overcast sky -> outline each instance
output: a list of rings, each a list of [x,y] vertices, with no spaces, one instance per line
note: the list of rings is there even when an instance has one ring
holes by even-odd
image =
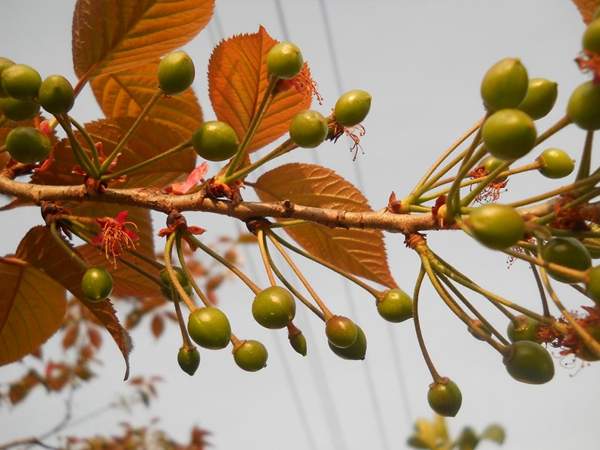
[[[362,142],[365,152],[354,164],[345,140],[319,147],[317,160],[355,183],[360,172],[364,190],[374,209],[384,206],[391,190],[403,196],[440,152],[482,115],[478,84],[487,67],[504,56],[520,57],[533,77],[546,77],[559,82],[559,99],[554,112],[537,124],[541,130],[562,116],[570,90],[584,80],[572,61],[579,50],[583,23],[569,0],[473,0],[327,1],[336,56],[330,54],[318,0],[281,1],[290,39],[299,44],[326,101],[320,111],[327,113],[338,95],[333,62],[339,62],[342,89],[361,88],[373,93],[373,107],[365,124],[367,133]],[[433,416],[425,399],[430,378],[418,350],[412,322],[391,327],[379,319],[371,298],[351,287],[348,291],[336,276],[306,264],[307,273],[323,297],[340,313],[351,315],[361,324],[370,341],[365,363],[338,360],[327,348],[321,324],[300,312],[298,322],[309,338],[309,357],[301,358],[289,349],[285,333],[263,330],[251,321],[249,292],[234,280],[220,291],[221,305],[242,335],[262,340],[270,351],[269,367],[257,374],[244,373],[236,368],[228,351],[203,351],[200,369],[192,379],[179,371],[174,359],[181,340],[174,325],[158,343],[149,335],[147,323],[133,333],[132,375],[158,374],[166,378],[152,412],[139,411],[132,417],[111,413],[69,430],[83,435],[114,432],[122,419],[141,425],[158,415],[164,428],[182,440],[194,423],[211,431],[214,447],[220,450],[403,449],[414,418]],[[543,386],[520,385],[508,376],[497,353],[472,337],[425,284],[422,299],[422,322],[426,341],[441,373],[456,380],[463,392],[463,408],[449,424],[456,433],[465,423],[479,428],[496,421],[507,427],[506,449],[590,449],[598,447],[597,415],[600,367],[564,368],[556,357],[557,374],[552,382]],[[63,73],[74,81],[71,59],[70,30],[73,1],[3,0],[0,5],[0,55],[37,67],[42,74]],[[539,309],[537,292],[527,265],[517,262],[508,270],[505,258],[456,233],[429,233],[430,246],[483,285],[525,305]],[[254,32],[262,23],[275,38],[285,38],[274,0],[219,0],[216,8],[222,27],[210,26],[186,47],[197,65],[195,85],[207,119],[214,118],[207,95],[206,64],[215,40],[241,32]],[[0,442],[49,430],[62,412],[62,400],[37,390],[23,407],[0,407]],[[120,354],[106,338],[98,380],[81,390],[75,400],[76,415],[82,415],[125,391],[121,382],[123,365]],[[402,236],[387,235],[390,269],[404,290],[411,291],[419,267],[415,255],[404,247]],[[0,253],[12,252],[27,228],[41,222],[38,211],[26,209],[3,214]],[[559,185],[534,174],[511,180],[505,199],[520,197]],[[188,222],[208,228],[207,241],[236,230],[231,219],[190,213]],[[572,126],[547,144],[562,147],[578,158],[585,134]],[[88,88],[79,98],[73,114],[85,122],[101,116]],[[299,390],[312,443],[292,403],[291,388]],[[16,364],[0,369],[0,382],[13,379],[22,369]],[[570,309],[585,303],[570,290],[559,290]],[[296,151],[289,160],[314,162],[314,151]],[[507,325],[493,310],[483,307],[501,329]],[[260,272],[258,282],[265,286],[265,276]],[[161,226],[165,217],[156,216]]]

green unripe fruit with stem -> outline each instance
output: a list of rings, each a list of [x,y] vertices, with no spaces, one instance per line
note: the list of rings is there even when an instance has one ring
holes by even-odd
[[[12,60],[8,59],[9,58],[0,57],[0,97],[4,97],[7,95],[3,88],[2,87],[1,79],[2,73],[5,69],[15,64]]]
[[[158,68],[158,74],[159,87],[165,94],[174,95],[181,93],[191,86],[195,77],[195,69],[193,61],[186,52],[180,50],[167,54],[160,62]]]
[[[430,406],[438,415],[446,417],[454,417],[460,409],[462,402],[462,395],[460,390],[456,384],[451,380],[447,378],[443,378],[436,382],[432,383],[429,387],[427,398]]]
[[[511,58],[506,58],[499,61],[490,68],[483,77],[480,90],[485,107],[490,111],[494,111],[506,108],[514,108],[518,106],[526,96],[528,85],[528,76],[527,71],[519,59]]]
[[[367,343],[366,336],[360,326],[357,325],[358,333],[356,340],[351,346],[345,348],[341,348],[334,345],[330,342],[327,342],[331,350],[338,356],[344,359],[351,360],[364,360],[365,358],[367,347]]]
[[[207,160],[214,161],[221,161],[229,159],[237,152],[239,145],[239,141],[236,133],[230,125],[221,121],[209,121],[203,123],[199,129],[192,135],[192,144],[198,155]]]
[[[523,238],[525,231],[525,222],[519,213],[512,206],[497,204],[489,204],[473,209],[468,216],[468,226],[475,238],[484,245],[490,248],[499,250],[508,248],[514,245]]]
[[[279,286],[271,286],[258,293],[255,297],[252,306],[252,313],[256,321],[261,325],[270,329],[277,329],[285,327],[295,316],[296,307],[294,299],[289,291]]]
[[[245,340],[233,350],[234,359],[237,365],[244,370],[250,372],[255,372],[265,367],[268,357],[268,352],[263,344],[255,340]]]
[[[377,309],[380,316],[390,322],[399,323],[411,318],[413,315],[413,305],[411,297],[402,290],[398,288],[394,288],[386,291],[383,296],[377,299]]]
[[[596,84],[591,80],[580,85],[574,90],[569,99],[567,107],[567,115],[569,119],[581,128],[588,131],[600,129],[600,84]]]
[[[314,148],[320,145],[326,139],[328,132],[328,124],[326,118],[316,111],[307,110],[301,112],[294,116],[290,125],[289,132],[292,142],[300,147],[307,148]]]
[[[160,270],[161,291],[166,298],[173,301],[173,294],[176,299],[180,299],[176,289],[172,284],[167,270],[165,269]],[[173,267],[177,279],[182,287],[188,295],[192,296],[192,288],[186,275],[184,271],[179,267]]]
[[[231,329],[229,321],[226,315],[220,309],[213,307],[203,307],[195,310],[189,315],[188,322],[188,332],[190,336],[196,343],[202,347],[215,350],[224,348],[228,345],[231,335]]]
[[[585,271],[591,267],[591,258],[589,253],[585,247],[579,240],[569,237],[561,237],[557,238],[553,238],[544,245],[542,249],[541,256],[546,262],[557,264],[567,268],[581,271]],[[556,270],[548,269],[548,274],[555,279],[567,283],[576,283],[581,281],[579,278],[561,273]]]
[[[177,357],[178,363],[181,369],[189,375],[193,376],[199,366],[200,360],[200,354],[198,350],[194,347],[186,347],[184,346],[179,349]]]
[[[517,341],[510,345],[503,361],[509,374],[516,380],[528,384],[543,384],[548,382],[554,377],[554,365],[551,356],[547,350],[539,344],[531,341]]]
[[[29,127],[17,127],[10,131],[5,142],[6,148],[11,157],[16,161],[26,164],[36,163],[45,160],[48,156],[52,147],[51,143],[48,137],[35,128]]]
[[[0,112],[5,115],[9,119],[15,121],[21,121],[31,119],[38,114],[40,107],[38,103],[30,100],[20,100],[9,97],[0,98]]]
[[[533,120],[525,113],[516,109],[504,109],[496,112],[489,117],[482,126],[482,138],[486,149],[495,157],[505,160],[511,160],[519,158],[525,155],[534,147],[537,136],[537,132]]]
[[[3,89],[6,94],[14,98],[22,100],[31,100],[37,97],[42,80],[40,75],[36,70],[29,66],[22,64],[14,64],[6,68],[2,72],[1,80]]]
[[[536,120],[546,116],[551,111],[555,104],[558,93],[558,86],[556,82],[541,78],[530,79],[528,86],[527,93],[524,99],[516,108],[529,115],[532,119]]]
[[[303,356],[307,356],[307,342],[305,336],[300,331],[299,333],[289,334],[288,337],[290,344],[295,351],[299,354]]]
[[[304,62],[302,54],[299,48],[293,43],[284,41],[273,46],[268,52],[266,62],[269,75],[284,79],[289,79],[295,77],[302,69]]]
[[[87,269],[82,278],[81,283],[81,290],[84,296],[84,300],[95,303],[103,301],[110,296],[113,288],[113,280],[109,271],[101,267],[94,267]]]
[[[487,174],[491,173],[497,169],[502,165],[506,162],[505,161],[501,159],[495,157],[491,155],[490,155],[485,158],[481,162],[480,166],[484,168]]]
[[[574,162],[568,154],[563,150],[555,148],[549,148],[544,150],[537,159],[541,164],[540,168],[538,169],[541,174],[549,178],[556,179],[565,177],[572,173],[575,166]]]
[[[595,19],[588,25],[583,35],[582,40],[582,48],[587,51],[597,54],[600,54],[600,20]]]
[[[600,305],[600,266],[597,266],[590,269],[588,273],[588,280],[586,284],[587,292],[594,300],[598,304]]]
[[[38,96],[38,100],[41,106],[47,111],[53,114],[63,114],[68,112],[74,104],[75,97],[74,90],[70,82],[64,77],[60,75],[51,75],[43,81],[39,89]]]
[[[511,342],[524,341],[537,341],[537,332],[538,332],[540,323],[534,319],[524,315],[520,315],[515,317],[514,321],[510,321],[507,327],[507,334]]]
[[[356,342],[358,335],[358,326],[349,318],[342,316],[334,316],[326,321],[326,335],[330,344],[340,348],[347,348]]]
[[[343,126],[350,127],[361,123],[369,113],[372,99],[370,94],[364,90],[356,89],[342,94],[338,99],[334,108],[334,116],[336,121]]]

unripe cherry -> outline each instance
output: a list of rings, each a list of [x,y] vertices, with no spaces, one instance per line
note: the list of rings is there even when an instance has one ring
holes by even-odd
[[[334,109],[334,116],[336,121],[340,124],[346,127],[350,127],[358,124],[364,120],[369,113],[372,99],[370,94],[364,90],[356,89],[347,92],[341,95],[336,102]]]
[[[250,372],[255,372],[265,367],[268,357],[268,353],[264,345],[258,341],[254,340],[245,340],[233,350],[234,359],[237,365],[244,370]]]
[[[81,283],[81,290],[84,296],[84,300],[95,303],[103,301],[111,295],[113,287],[113,280],[111,274],[105,268],[99,267],[93,267],[88,269],[87,269],[82,278]]]
[[[590,131],[600,129],[600,85],[596,84],[592,81],[588,81],[578,86],[572,93],[567,106],[567,117],[581,128]]]
[[[328,134],[328,124],[326,118],[316,111],[307,110],[296,114],[292,120],[289,130],[290,137],[293,142],[300,147],[307,148],[314,148],[320,145],[326,138]]]
[[[295,316],[296,307],[295,302],[290,292],[283,288],[278,286],[271,286],[258,293],[255,298],[252,305],[252,314],[256,321],[261,325],[267,328],[276,329],[285,327]]]
[[[573,172],[575,165],[573,159],[563,150],[556,148],[549,148],[544,150],[537,159],[541,164],[540,168],[538,169],[541,174],[549,178],[556,179],[566,177]]]
[[[529,115],[532,119],[536,120],[546,116],[553,108],[557,98],[558,92],[558,86],[556,82],[541,78],[536,78],[534,79],[530,79],[529,82],[526,96],[516,108]]]
[[[437,382],[432,383],[429,387],[427,399],[430,406],[435,412],[441,416],[450,417],[454,417],[460,409],[462,402],[462,395],[460,390],[456,384],[451,380],[447,378],[443,378]]]
[[[526,96],[528,85],[528,76],[527,71],[519,59],[513,58],[504,58],[496,63],[487,71],[482,80],[480,91],[484,104],[488,110],[494,111],[506,108],[516,108]]]
[[[413,316],[413,305],[411,297],[402,290],[398,288],[386,290],[383,296],[377,299],[377,309],[381,317],[390,322],[398,323],[407,320]]]
[[[554,377],[554,365],[551,356],[547,350],[539,344],[531,341],[517,341],[510,345],[508,349],[508,353],[504,356],[503,361],[509,374],[516,380],[528,384],[543,384],[548,382]]]
[[[335,354],[344,359],[351,360],[364,360],[365,358],[367,347],[367,343],[366,336],[360,326],[357,325],[358,331],[357,339],[350,347],[342,348],[338,347],[334,345],[330,342],[328,342],[329,347]]]
[[[267,70],[270,75],[283,79],[289,79],[295,77],[301,70],[304,63],[302,54],[299,48],[293,43],[284,41],[273,46],[269,51],[267,55]]]
[[[186,347],[184,346],[179,349],[177,357],[178,363],[181,369],[189,375],[193,376],[199,366],[200,360],[200,354],[195,347]]]
[[[160,88],[165,94],[174,95],[181,93],[191,86],[195,77],[195,69],[193,61],[186,52],[180,50],[172,52],[162,58],[159,64],[157,74]]]
[[[597,54],[600,54],[600,20],[595,19],[588,25],[583,35],[582,40],[582,48],[587,51]]]
[[[568,237],[556,237],[548,241],[542,248],[542,258],[547,262],[557,264],[574,270],[585,271],[591,267],[591,257],[588,251],[580,241],[574,238]],[[548,269],[548,274],[555,279],[567,283],[576,283],[581,280],[573,276],[563,274],[556,270]]]
[[[533,120],[525,113],[517,109],[502,109],[491,115],[485,122],[482,127],[482,138],[486,149],[495,157],[505,160],[511,160],[519,158],[525,155],[534,147],[537,136],[537,132]]]
[[[31,100],[37,97],[42,80],[40,75],[36,70],[29,66],[22,64],[15,64],[7,67],[2,71],[1,79],[3,91],[11,97],[21,100]]]
[[[473,209],[468,216],[468,226],[475,238],[481,243],[489,248],[501,250],[515,245],[519,240],[523,239],[525,228],[525,222],[519,213],[511,206],[499,204],[489,204]]]
[[[330,343],[335,346],[341,348],[345,348],[349,347],[356,342],[358,335],[358,326],[350,319],[343,316],[334,316],[326,321],[326,334]]]
[[[534,319],[524,315],[515,316],[515,319],[510,321],[507,327],[507,334],[511,342],[514,342],[526,340],[535,342],[537,339],[537,334],[540,323]]]
[[[221,349],[227,346],[231,337],[231,329],[229,321],[226,315],[220,309],[213,307],[203,307],[195,310],[189,315],[187,328],[190,336],[196,343],[202,347],[209,349]]]

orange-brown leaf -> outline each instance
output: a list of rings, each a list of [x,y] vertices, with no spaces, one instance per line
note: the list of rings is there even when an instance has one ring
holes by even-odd
[[[115,170],[120,170],[150,158],[183,142],[181,135],[162,124],[152,120],[148,120],[143,122],[132,136],[123,150]],[[192,149],[188,149],[170,157],[161,160],[142,169],[127,177],[126,182],[112,183],[121,187],[156,187],[161,188],[182,178],[194,168],[196,155]],[[82,175],[77,175],[72,173],[75,162],[70,145],[67,140],[63,140],[54,147],[54,155],[55,159],[50,171],[36,174],[32,178],[35,183],[58,185],[72,184],[82,184]],[[117,144],[124,133],[130,128],[134,118],[119,118],[94,121],[84,126],[94,141],[102,143],[105,154],[110,154]],[[85,143],[81,137],[81,142],[85,147]]]
[[[63,335],[62,344],[63,349],[68,349],[74,345],[78,337],[79,333],[79,326],[76,322],[66,327]]]
[[[147,104],[158,87],[157,76],[158,61],[123,71],[99,76],[91,82],[93,92],[101,108],[107,117],[111,118],[128,117],[137,117],[142,108]],[[165,127],[178,133],[182,141],[190,138],[192,134],[202,123],[202,112],[196,96],[192,88],[176,96],[162,97],[148,113],[147,118],[159,123]]]
[[[583,20],[586,24],[590,23],[596,10],[600,7],[600,0],[573,0],[574,4],[576,5],[580,12],[582,16]]]
[[[268,84],[268,77],[266,65],[266,54],[277,43],[261,25],[257,33],[238,35],[222,42],[214,50],[209,63],[209,93],[211,102],[218,119],[229,123],[234,129],[241,140],[266,91]],[[287,132],[291,121],[295,114],[310,107],[312,98],[310,93],[306,91],[301,92],[292,86],[276,94],[248,148],[254,151],[272,142]],[[304,70],[308,71],[306,65]]]
[[[328,261],[346,271],[390,287],[396,286],[388,265],[386,251],[382,233],[377,230],[332,228],[317,224],[307,224],[286,228],[286,232],[310,253]],[[366,199],[357,188],[331,170],[317,165],[293,163],[281,166],[264,174],[257,180],[255,188],[260,199],[264,201],[276,201],[289,200],[300,205],[357,212],[372,211]]]
[[[61,327],[66,309],[65,289],[53,279],[24,260],[12,257],[0,258],[0,284],[2,288],[0,292],[0,366],[17,360],[34,351]]]
[[[79,299],[84,298],[80,286],[82,277],[84,272],[55,241],[46,227],[40,226],[31,229],[19,244],[16,255],[44,272]],[[104,326],[109,332],[120,349],[126,364],[126,379],[129,372],[129,354],[132,348],[130,336],[120,323],[110,300],[106,300],[98,303],[83,301],[81,302]]]
[[[212,16],[215,0],[129,0],[125,2],[121,0],[78,0],[74,11],[72,31],[72,47],[75,72],[80,79],[86,74],[91,78],[97,75],[117,72],[154,61],[162,55],[185,44],[204,28]]]
[[[165,326],[163,317],[159,314],[155,314],[152,319],[151,324],[151,329],[152,333],[155,338],[159,338],[161,336],[164,331]]]

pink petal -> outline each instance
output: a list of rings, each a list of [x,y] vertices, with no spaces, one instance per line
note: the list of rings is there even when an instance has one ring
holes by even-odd
[[[174,183],[169,186],[165,189],[168,193],[172,193],[176,195],[182,195],[188,192],[197,185],[204,180],[204,177],[208,171],[208,164],[204,162],[190,172],[190,173],[185,181],[178,183]]]

